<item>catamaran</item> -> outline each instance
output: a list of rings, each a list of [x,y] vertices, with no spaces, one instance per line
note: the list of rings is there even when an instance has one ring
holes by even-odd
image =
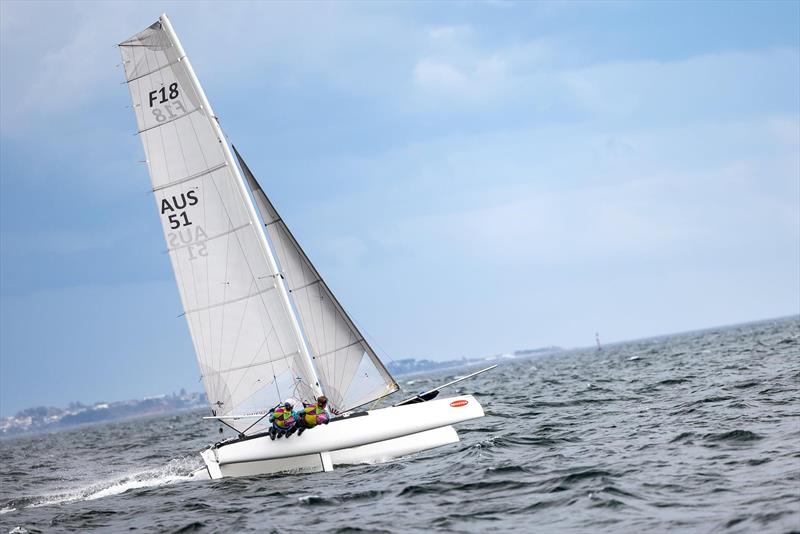
[[[232,149],[166,14],[153,24],[119,45],[127,83],[174,274],[211,409],[210,418],[233,429],[236,435],[209,446],[200,453],[206,465],[196,476],[216,478],[294,471],[331,471],[335,465],[382,461],[458,442],[453,424],[484,416],[483,408],[470,394],[436,400],[440,386],[385,408],[366,409],[400,388],[309,259],[237,150]],[[271,440],[268,434],[267,410],[288,398],[310,401],[325,394],[335,415],[328,423],[291,439]]]

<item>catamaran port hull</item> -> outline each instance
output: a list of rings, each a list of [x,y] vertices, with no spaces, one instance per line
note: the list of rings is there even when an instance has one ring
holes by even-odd
[[[458,435],[451,425],[484,416],[483,409],[474,397],[466,395],[357,413],[334,420],[330,423],[307,431],[301,436],[272,440],[266,434],[216,445],[205,450],[201,454],[206,464],[206,471],[209,478],[267,474],[290,471],[299,472],[330,471],[336,465],[379,462],[457,442]]]
[[[209,449],[201,453],[208,466],[194,475],[199,478],[214,478],[248,476],[272,474],[284,472],[301,473],[309,473],[330,470],[335,466],[346,465],[381,463],[400,457],[459,442],[458,434],[452,426],[447,426],[390,440],[337,451],[277,459],[225,464],[220,466],[215,462],[213,452]]]

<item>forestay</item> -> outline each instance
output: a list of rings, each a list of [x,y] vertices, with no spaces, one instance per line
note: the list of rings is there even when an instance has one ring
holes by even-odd
[[[262,410],[289,396],[310,399],[320,390],[286,291],[241,178],[202,90],[165,15],[155,24],[120,44],[126,77],[150,173],[156,203],[183,306],[209,400],[216,415]],[[241,430],[250,423],[234,422]]]
[[[305,333],[315,358],[315,365],[324,391],[334,408],[344,411],[372,401],[396,391],[399,387],[347,314],[300,246],[268,198],[239,153],[234,146],[234,152],[252,192],[292,295],[294,304],[299,312]]]

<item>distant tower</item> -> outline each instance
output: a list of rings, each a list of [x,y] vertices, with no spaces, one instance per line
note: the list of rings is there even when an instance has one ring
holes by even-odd
[[[603,350],[600,342],[599,333],[597,333],[595,334],[596,340],[596,349],[598,352]]]

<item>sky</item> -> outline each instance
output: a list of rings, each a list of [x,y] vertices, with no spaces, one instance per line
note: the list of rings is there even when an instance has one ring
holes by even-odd
[[[591,346],[596,331],[605,343],[800,313],[800,2],[515,2],[379,3],[26,2],[0,1],[0,416],[30,406],[118,400],[202,387],[153,200],[116,45],[168,13],[223,126],[329,285],[384,359],[477,357],[546,345]]]

